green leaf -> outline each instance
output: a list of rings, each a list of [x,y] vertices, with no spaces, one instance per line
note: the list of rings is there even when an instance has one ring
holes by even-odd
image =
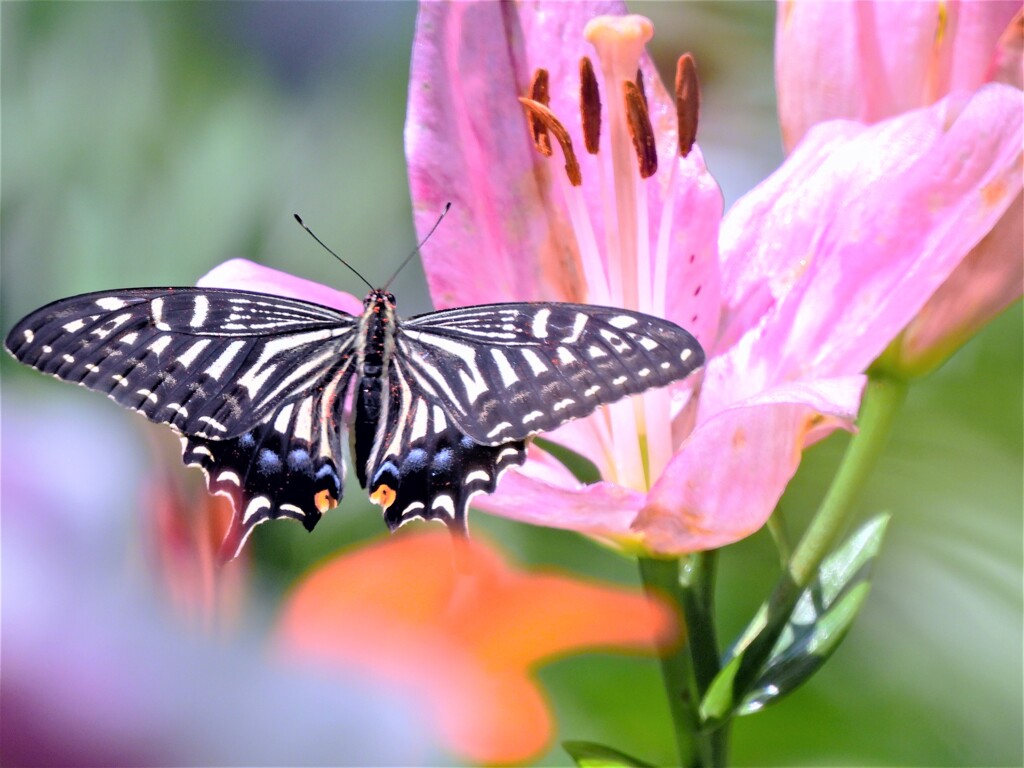
[[[712,723],[725,721],[735,708],[733,684],[743,656],[738,655],[725,664],[712,681],[701,702],[699,713],[702,721]]]
[[[888,515],[879,515],[869,521],[823,562],[815,580],[801,595],[788,615],[779,615],[779,607],[764,604],[734,644],[732,654],[712,683],[701,703],[700,712],[706,723],[720,722],[731,716],[754,713],[799,687],[815,673],[837,648],[865,601],[870,590],[870,571],[890,519]],[[763,632],[780,625],[784,625],[766,661],[746,690],[736,691],[734,682],[745,652]]]
[[[650,764],[610,747],[588,741],[565,741],[562,745],[565,750],[581,768],[612,768],[619,767],[642,768],[652,768]]]

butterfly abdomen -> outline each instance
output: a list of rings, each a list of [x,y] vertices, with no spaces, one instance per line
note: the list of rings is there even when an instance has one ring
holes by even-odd
[[[354,447],[354,463],[361,486],[366,488],[366,469],[375,440],[385,395],[383,389],[387,376],[387,365],[393,349],[393,338],[395,326],[395,301],[393,295],[381,290],[374,290],[364,300],[364,312],[360,320],[360,331],[358,369],[360,374],[356,393],[353,431]]]

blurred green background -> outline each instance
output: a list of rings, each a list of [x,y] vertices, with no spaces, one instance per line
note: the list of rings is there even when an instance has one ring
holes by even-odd
[[[35,307],[64,296],[108,287],[189,284],[226,258],[242,256],[360,294],[359,284],[305,236],[290,218],[295,211],[372,281],[385,278],[414,243],[402,142],[409,55],[416,10],[412,2],[387,3],[37,3],[0,5],[2,33],[0,221],[2,329]],[[890,445],[861,504],[864,515],[887,510],[895,515],[867,608],[836,656],[806,688],[761,714],[741,719],[735,729],[733,759],[739,765],[1021,765],[1022,756],[1022,317],[1018,303],[933,376],[913,387]],[[766,3],[631,4],[654,19],[657,31],[652,50],[667,66],[685,49],[695,52],[705,95],[699,141],[730,205],[783,159],[775,120],[772,69],[774,5]],[[56,484],[73,483],[77,457],[64,451],[68,432],[106,424],[127,446],[109,457],[109,503],[137,519],[140,484],[150,470],[143,422],[97,396],[22,369],[3,358],[3,473],[34,472]],[[657,666],[650,660],[595,654],[561,660],[540,670],[558,716],[559,738],[599,740],[658,763],[671,760],[671,737]],[[258,587],[273,598],[317,558],[384,530],[375,508],[351,488],[342,509],[328,516],[313,536],[291,525],[262,526],[253,536]],[[473,525],[519,560],[630,584],[638,583],[633,563],[569,533],[529,528],[477,513]],[[723,553],[718,594],[722,638],[732,639],[768,591],[776,574],[773,546],[764,531]],[[847,439],[837,435],[809,453],[783,504],[797,531],[825,489]],[[53,412],[61,414],[58,430],[50,418],[51,460],[40,466],[18,464],[24,432]],[[419,264],[408,267],[394,285],[405,315],[430,309]],[[555,744],[541,764],[565,765],[567,755]],[[31,586],[3,580],[4,597]],[[24,629],[3,623],[4,638]]]

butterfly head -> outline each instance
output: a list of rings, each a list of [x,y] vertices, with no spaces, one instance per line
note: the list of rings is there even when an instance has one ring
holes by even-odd
[[[364,311],[371,311],[377,313],[382,313],[386,310],[394,310],[396,306],[396,301],[394,295],[390,292],[384,289],[377,288],[370,291],[364,300]]]

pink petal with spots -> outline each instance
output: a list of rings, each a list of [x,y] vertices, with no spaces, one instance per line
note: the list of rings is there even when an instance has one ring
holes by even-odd
[[[997,41],[1020,8],[1020,2],[869,2],[854,0],[844,3],[780,2],[776,28],[776,76],[780,121],[786,148],[792,150],[814,124],[839,117],[870,123],[933,103],[954,90],[974,90],[994,78]]]
[[[843,378],[793,384],[770,390],[713,416],[694,430],[652,489],[643,508],[632,523],[632,529],[643,536],[645,546],[655,553],[675,554],[716,548],[739,540],[757,531],[767,520],[799,464],[803,448],[838,427],[850,427],[855,419],[865,378],[861,375]]]
[[[240,258],[235,258],[220,264],[197,281],[197,286],[245,290],[293,298],[316,303],[354,314],[362,314],[363,302],[352,295],[303,278]]]
[[[425,233],[446,201],[454,202],[449,218],[422,250],[431,295],[437,307],[517,300],[582,300],[578,259],[567,219],[553,204],[549,167],[534,147],[518,97],[527,95],[534,68],[541,66],[552,68],[579,58],[567,55],[565,46],[583,48],[582,28],[590,15],[622,8],[620,4],[558,4],[545,14],[540,7],[492,3],[424,3],[420,7],[413,50],[408,116],[405,137],[415,218],[418,230]],[[553,55],[540,62],[528,51],[541,45]],[[558,70],[556,88],[568,79]],[[561,105],[561,95],[556,94],[552,105]]]
[[[762,390],[791,380],[845,375],[862,371],[903,329],[976,244],[994,227],[1021,190],[1022,109],[1019,90],[991,83],[969,98],[963,94],[948,97],[934,106],[866,127],[838,121],[817,126],[777,173],[740,201],[727,215],[722,228],[723,288],[727,309],[719,350],[728,352],[709,363],[701,409],[705,416]]]
[[[664,307],[639,308],[643,311],[654,311],[690,331],[707,351],[714,346],[718,330],[721,310],[721,288],[718,241],[723,209],[723,199],[719,187],[708,172],[699,149],[696,145],[686,158],[678,158],[661,210],[651,212],[651,231],[660,237],[662,225],[666,228],[667,245],[665,252],[667,259],[666,277],[663,283],[657,276],[652,290],[664,292]]]

